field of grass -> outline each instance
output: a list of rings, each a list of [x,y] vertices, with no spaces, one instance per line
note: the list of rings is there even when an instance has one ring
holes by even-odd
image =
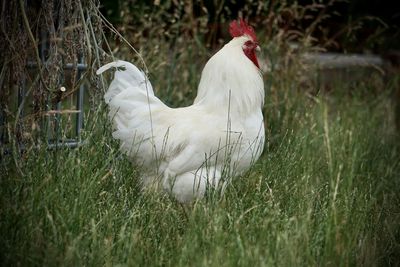
[[[267,142],[263,155],[249,172],[232,182],[222,199],[207,198],[194,204],[185,211],[180,205],[166,195],[140,191],[137,184],[137,170],[118,150],[118,145],[111,137],[111,128],[105,117],[106,107],[102,105],[86,115],[86,126],[83,135],[84,145],[76,149],[61,148],[49,151],[44,148],[32,148],[20,156],[2,156],[0,187],[0,261],[2,266],[253,266],[383,266],[399,264],[400,238],[400,149],[393,118],[392,88],[371,88],[371,84],[343,85],[328,93],[311,94],[299,88],[299,83],[283,73],[265,75],[267,93],[265,107]],[[149,55],[144,56],[150,64],[150,77],[162,99],[175,106],[191,103],[202,64],[191,64],[196,56],[189,53],[193,47],[188,47],[186,57],[176,55],[169,64],[153,61]],[[207,59],[206,55],[198,61]]]

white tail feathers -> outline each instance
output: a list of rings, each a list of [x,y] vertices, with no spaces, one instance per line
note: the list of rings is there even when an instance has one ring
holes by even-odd
[[[144,141],[153,139],[153,129],[158,123],[157,116],[151,116],[151,111],[168,108],[154,95],[151,84],[145,74],[135,66],[128,62],[119,60],[107,64],[98,69],[96,73],[100,74],[112,68],[116,68],[114,77],[104,97],[105,102],[110,106],[109,117],[112,120],[114,128],[113,137],[121,141],[121,148],[129,157],[135,157],[137,153],[144,161],[151,160],[152,152],[153,151],[151,142]]]
[[[115,68],[116,69],[114,78],[107,92],[104,96],[105,101],[108,105],[112,98],[120,93],[130,87],[138,87],[139,91],[141,89],[145,91],[149,95],[154,95],[154,93],[151,84],[145,74],[132,64],[128,62],[120,60],[118,60],[107,64],[103,66],[96,71],[96,74],[99,75],[111,68]]]

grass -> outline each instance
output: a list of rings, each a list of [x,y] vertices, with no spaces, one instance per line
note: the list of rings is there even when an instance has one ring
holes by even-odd
[[[399,242],[400,202],[400,151],[394,125],[390,88],[377,93],[367,91],[370,86],[359,84],[349,93],[347,84],[331,93],[312,95],[291,88],[298,86],[295,80],[278,73],[267,77],[267,94],[265,108],[267,143],[263,155],[249,172],[235,180],[228,188],[222,200],[207,198],[194,204],[186,213],[181,206],[166,195],[147,192],[141,194],[137,184],[137,170],[118,150],[118,145],[111,137],[111,128],[106,119],[104,105],[86,116],[87,125],[82,137],[87,143],[78,149],[61,149],[48,151],[43,148],[33,148],[16,159],[20,169],[16,168],[12,156],[2,157],[0,188],[0,242],[2,266],[250,266],[378,266],[398,264],[400,246]],[[151,78],[156,88],[168,88],[165,92],[158,91],[166,101],[178,105],[185,104],[193,94],[200,70],[195,67],[185,68],[196,55],[176,55],[173,67],[162,73],[163,58],[153,62]],[[173,90],[178,84],[187,84],[183,92]],[[184,81],[180,79],[168,72],[183,73]],[[181,60],[187,60],[188,64],[180,65]]]

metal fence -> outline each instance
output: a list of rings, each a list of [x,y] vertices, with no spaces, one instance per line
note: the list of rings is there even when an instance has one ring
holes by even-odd
[[[81,142],[80,134],[84,124],[84,101],[86,84],[81,80],[87,68],[83,55],[76,55],[79,59],[78,64],[69,63],[63,64],[63,69],[56,79],[60,81],[58,87],[60,98],[56,103],[47,98],[44,111],[41,115],[39,120],[34,122],[41,128],[39,140],[45,141],[47,148],[70,147],[77,147]],[[13,130],[14,136],[10,137],[9,128],[12,123],[8,121],[3,106],[0,113],[0,144],[6,154],[10,151],[11,139],[15,137],[16,145],[20,151],[26,150],[26,143],[22,137],[27,127],[24,123],[24,118],[30,115],[27,106],[34,101],[31,94],[27,90],[29,77],[25,77],[18,83],[16,96],[8,101],[10,105],[16,107],[16,114],[15,123],[16,129]],[[40,62],[41,66],[46,66],[47,56],[49,52],[49,36],[45,31],[41,31],[39,45],[38,49],[40,57]],[[75,81],[80,81],[77,90],[70,92],[64,86],[65,76],[68,72],[71,76],[76,73]],[[37,73],[39,69],[37,61],[30,60],[26,62],[26,73],[30,72]],[[62,94],[69,95],[64,99]],[[66,119],[69,123],[63,123]],[[69,104],[69,107],[64,107]],[[68,103],[62,103],[67,101]]]

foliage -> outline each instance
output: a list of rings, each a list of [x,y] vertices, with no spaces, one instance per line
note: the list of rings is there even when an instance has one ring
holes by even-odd
[[[398,49],[397,39],[400,33],[398,15],[392,2],[376,3],[372,0],[364,1],[357,0],[353,1],[339,0],[317,1],[313,0],[267,1],[248,0],[244,1],[214,1],[208,0],[200,1],[182,0],[152,1],[130,0],[121,2],[109,1],[103,1],[104,11],[115,25],[119,25],[120,30],[129,34],[131,40],[135,43],[145,40],[152,36],[159,38],[168,38],[173,45],[175,39],[180,37],[195,38],[199,34],[203,35],[206,45],[213,47],[223,44],[223,38],[227,37],[226,27],[228,22],[239,17],[243,17],[251,22],[260,32],[264,32],[267,40],[284,35],[288,41],[301,41],[306,36],[312,44],[326,49],[344,52],[349,51],[358,52],[373,51],[377,53],[385,53],[389,49]]]
[[[111,138],[111,126],[106,117],[106,110],[97,97],[92,98],[91,107],[85,115],[87,123],[82,135],[83,145],[77,149],[59,148],[50,150],[45,146],[33,146],[21,153],[1,157],[0,202],[0,261],[2,266],[26,265],[111,266],[238,266],[292,266],[395,265],[399,259],[400,185],[399,175],[400,150],[394,123],[392,95],[397,88],[396,81],[352,84],[338,82],[333,92],[323,92],[312,83],[304,83],[305,73],[311,70],[297,57],[297,53],[314,49],[311,34],[287,30],[280,22],[285,16],[286,8],[274,10],[269,28],[257,28],[263,48],[263,56],[269,60],[264,77],[267,92],[264,110],[266,121],[267,142],[264,154],[250,171],[237,179],[229,186],[222,200],[209,197],[184,208],[162,192],[141,192],[137,184],[138,170],[118,150],[119,145]],[[148,72],[157,95],[171,106],[189,105],[195,94],[202,67],[212,53],[212,46],[207,40],[207,23],[204,16],[194,20],[198,28],[193,28],[189,16],[175,22],[168,36],[163,36],[163,27],[156,28],[166,19],[158,14],[165,12],[161,7],[138,18],[136,13],[126,13],[118,29],[122,35],[103,19],[101,21],[110,42],[93,50],[93,70],[103,56],[110,60],[115,57],[131,60]],[[102,82],[88,73],[94,95],[102,95]],[[305,8],[294,5],[285,7],[294,15]],[[295,35],[300,45],[295,49],[290,43]],[[139,53],[135,53],[122,37],[133,44]],[[171,1],[160,1],[161,6]],[[222,44],[217,40],[215,48]]]

